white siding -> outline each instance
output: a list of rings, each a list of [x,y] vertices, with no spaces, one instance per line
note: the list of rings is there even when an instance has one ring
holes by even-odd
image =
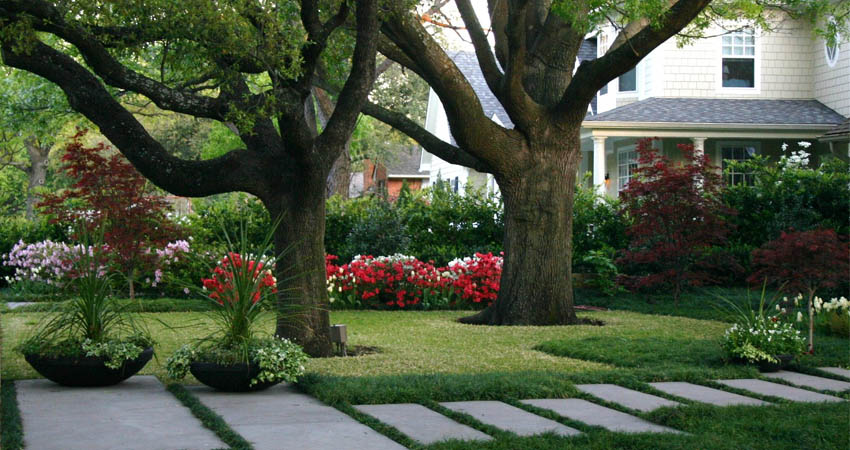
[[[810,28],[800,22],[785,20],[778,23],[774,32],[756,34],[756,89],[721,89],[721,36],[716,36],[698,40],[679,49],[674,39],[668,40],[658,50],[663,51],[665,72],[663,96],[672,97],[743,98],[778,99],[813,99],[811,52],[812,35]],[[709,36],[721,33],[720,29],[707,31]]]
[[[839,47],[839,55],[838,60],[833,67],[829,67],[826,60],[823,40],[815,39],[811,50],[813,70],[814,92],[814,98],[846,117],[850,115],[850,39],[844,38]]]

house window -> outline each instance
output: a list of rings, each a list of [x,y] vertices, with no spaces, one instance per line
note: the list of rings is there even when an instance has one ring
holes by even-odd
[[[755,38],[754,31],[749,28],[745,28],[722,36],[722,88],[755,88]]]
[[[453,192],[457,193],[459,190],[459,177],[454,177],[451,181],[451,188]]]
[[[597,53],[597,58],[604,55],[608,48],[608,37],[605,33],[601,33],[598,38]],[[599,90],[599,95],[606,95],[608,92],[608,85],[607,83]]]
[[[839,54],[839,50],[838,37],[836,37],[836,42],[831,45],[825,41],[824,46],[827,65],[830,67],[834,67],[838,60]]]
[[[629,71],[619,77],[619,92],[633,92],[637,90],[637,78],[636,67]]]
[[[754,183],[754,177],[753,173],[739,169],[733,169],[729,167],[731,161],[746,161],[751,159],[758,154],[756,146],[749,144],[721,144],[722,167],[728,185],[743,185],[752,186]]]
[[[624,190],[638,166],[637,159],[637,154],[633,146],[628,148],[622,149],[618,152],[618,192]]]

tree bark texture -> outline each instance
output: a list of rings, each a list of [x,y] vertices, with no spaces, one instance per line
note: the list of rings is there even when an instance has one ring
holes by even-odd
[[[563,257],[572,254],[572,211],[577,169],[581,157],[577,127],[571,137],[560,140],[550,139],[532,147],[529,170],[513,171],[497,178],[501,190],[505,211],[504,263],[498,298],[491,307],[474,316],[461,319],[464,323],[496,325],[554,325],[573,324],[577,322],[574,307],[571,263]]]
[[[303,346],[310,355],[329,355],[332,351],[328,333],[329,323],[325,267],[324,233],[325,227],[325,208],[324,185],[327,175],[327,171],[306,169],[302,174],[301,182],[288,184],[283,193],[264,201],[273,218],[280,217],[280,223],[274,234],[275,252],[282,257],[275,273],[279,283],[278,308],[279,312],[276,323],[276,334],[290,339]]]
[[[30,166],[24,170],[28,177],[28,182],[25,217],[30,221],[35,219],[35,214],[34,207],[38,200],[37,194],[38,188],[45,185],[48,162],[48,158],[50,147],[41,145],[33,138],[29,138],[25,140],[25,146],[27,150],[30,162]]]

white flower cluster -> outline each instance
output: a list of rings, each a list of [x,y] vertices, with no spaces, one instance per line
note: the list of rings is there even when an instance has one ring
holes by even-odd
[[[780,165],[786,168],[793,169],[806,168],[809,164],[811,153],[804,151],[811,146],[811,143],[805,141],[801,141],[796,144],[800,147],[800,150],[792,151],[790,156],[787,157],[783,155],[780,159]],[[787,151],[789,144],[783,143],[781,147],[783,151]]]
[[[843,296],[839,298],[833,298],[829,301],[825,302],[819,297],[814,298],[813,304],[815,311],[819,313],[823,311],[826,312],[832,312],[830,311],[841,312],[843,311],[850,315],[850,301],[845,297]]]

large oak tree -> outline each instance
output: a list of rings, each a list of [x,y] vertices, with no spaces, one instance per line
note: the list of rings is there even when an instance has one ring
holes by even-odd
[[[769,5],[760,1],[719,1],[703,0],[648,0],[639,2],[607,0],[577,2],[562,0],[487,0],[492,29],[486,31],[479,22],[470,0],[456,0],[456,5],[469,36],[486,83],[515,125],[511,130],[487,117],[472,86],[423,23],[429,18],[398,7],[383,25],[379,51],[420,76],[430,85],[443,104],[456,145],[444,142],[401,113],[372,102],[362,110],[416,139],[428,151],[449,162],[493,174],[500,187],[505,207],[505,259],[499,295],[493,306],[461,321],[488,324],[576,324],[571,278],[573,193],[581,155],[579,137],[581,124],[596,93],[609,82],[633,68],[649,52],[691,24],[697,33],[711,23],[711,18],[745,16],[764,28],[771,23],[764,14]],[[577,55],[584,38],[598,26],[613,24],[618,34],[602,56],[576,67]],[[789,0],[781,3],[786,7],[806,6],[821,12],[841,7],[842,2]]]
[[[326,178],[352,131],[373,82],[378,26],[377,0],[338,1],[192,0],[176,2],[170,0],[78,1],[0,0],[0,47],[4,64],[42,76],[62,89],[71,107],[89,119],[151,182],[176,195],[198,197],[237,190],[257,196],[280,225],[273,235],[277,251],[292,249],[277,269],[281,284],[280,309],[291,312],[278,314],[276,334],[294,339],[313,355],[330,354],[323,244]],[[166,151],[111,92],[149,99],[161,109],[224,123],[237,130],[242,144],[219,158],[200,161],[183,160]],[[330,62],[351,59],[344,67],[350,67],[333,111],[319,134],[309,103],[313,77],[338,29],[349,21],[353,12],[357,39],[345,54],[328,57]],[[55,37],[59,41],[52,45],[46,38]]]

